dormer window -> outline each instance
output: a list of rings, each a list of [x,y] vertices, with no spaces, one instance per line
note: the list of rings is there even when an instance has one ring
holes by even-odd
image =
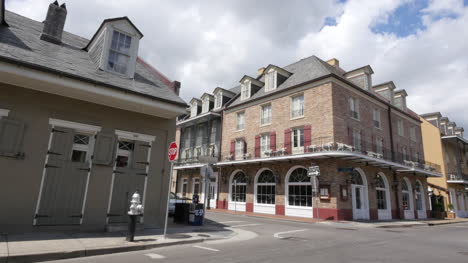
[[[202,112],[205,113],[209,111],[210,101],[209,97],[206,97],[203,99]]]
[[[127,71],[128,66],[131,56],[130,50],[132,38],[125,34],[114,30],[113,32],[111,45],[110,48],[107,67],[108,70],[125,75]]]
[[[198,108],[198,104],[195,102],[194,102],[191,107],[191,117],[195,117],[197,114]]]
[[[276,71],[272,69],[267,73],[265,75],[265,91],[267,92],[276,89],[277,85],[277,73]]]
[[[222,92],[219,92],[215,94],[215,109],[218,109],[222,107],[222,103],[223,97]]]
[[[251,82],[247,80],[242,84],[241,85],[241,100],[242,100],[250,98],[250,92],[251,86]]]

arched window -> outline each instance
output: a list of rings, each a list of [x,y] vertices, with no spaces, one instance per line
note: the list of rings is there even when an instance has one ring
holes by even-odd
[[[417,181],[415,185],[416,197],[416,209],[419,210],[423,210],[423,200],[422,191],[422,187],[419,181]]]
[[[376,190],[377,206],[379,210],[386,210],[387,208],[387,202],[386,198],[387,194],[387,190],[386,185],[384,180],[380,174],[378,174],[376,178]]]
[[[364,185],[361,174],[357,171],[353,171],[351,175],[351,183],[353,184],[360,185]]]
[[[295,206],[312,207],[312,194],[311,179],[307,175],[307,170],[303,168],[298,168],[293,171],[289,177],[288,182],[288,204],[291,206]]]
[[[409,188],[407,184],[406,180],[402,180],[402,197],[403,209],[406,210],[411,210],[410,196],[409,192]]]
[[[265,170],[261,172],[261,173],[258,177],[256,185],[256,202],[259,204],[275,204],[275,177],[272,171],[268,170]]]
[[[245,174],[243,172],[239,171],[233,177],[231,184],[231,201],[236,202],[245,202],[246,200],[246,190],[247,178]]]

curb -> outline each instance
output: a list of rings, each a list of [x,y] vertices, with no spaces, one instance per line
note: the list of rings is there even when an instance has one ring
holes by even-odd
[[[16,263],[37,262],[52,260],[66,259],[101,255],[135,251],[151,249],[161,247],[165,247],[175,245],[180,245],[196,243],[200,243],[206,241],[218,240],[224,238],[212,238],[214,239],[198,238],[200,239],[185,240],[165,243],[151,244],[146,244],[131,246],[110,247],[98,248],[86,249],[71,251],[67,251],[46,253],[42,253],[22,255],[14,256],[0,257],[0,262]]]
[[[427,224],[404,224],[400,225],[388,225],[376,226],[376,228],[405,228],[417,226],[427,226]]]
[[[454,222],[448,222],[432,223],[427,223],[428,226],[434,226],[443,225],[452,224],[463,223],[467,223],[468,221],[456,221]]]

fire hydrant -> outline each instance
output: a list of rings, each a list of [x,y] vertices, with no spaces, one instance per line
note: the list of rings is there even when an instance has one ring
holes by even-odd
[[[132,242],[134,241],[135,232],[136,228],[137,217],[143,215],[144,208],[141,204],[140,197],[140,195],[137,190],[132,196],[131,205],[130,204],[130,209],[128,212],[129,218],[128,233],[126,239],[127,241]]]

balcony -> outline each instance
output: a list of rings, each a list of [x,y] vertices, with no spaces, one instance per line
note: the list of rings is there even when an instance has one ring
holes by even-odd
[[[374,143],[367,141],[363,141],[356,147],[347,143],[339,142],[334,141],[332,137],[320,137],[312,140],[311,144],[307,146],[277,144],[275,149],[271,149],[261,153],[258,148],[252,147],[247,147],[243,156],[234,156],[229,152],[222,151],[221,160],[217,165],[227,165],[237,163],[248,163],[276,161],[296,159],[332,158],[336,158],[360,162],[364,162],[370,165],[385,167],[389,167],[401,172],[413,172],[425,174],[431,176],[441,176],[440,166],[407,154],[396,152],[393,155],[391,149],[383,147]]]
[[[213,144],[205,144],[203,145],[197,146],[189,148],[181,149],[179,157],[175,165],[177,169],[184,168],[190,168],[201,167],[203,164],[200,163],[199,157],[203,157],[207,156],[214,157],[219,159],[220,154],[219,153],[218,147]]]
[[[468,184],[468,174],[462,173],[457,172],[459,171],[449,171],[447,174],[447,182],[450,183],[455,183]]]

